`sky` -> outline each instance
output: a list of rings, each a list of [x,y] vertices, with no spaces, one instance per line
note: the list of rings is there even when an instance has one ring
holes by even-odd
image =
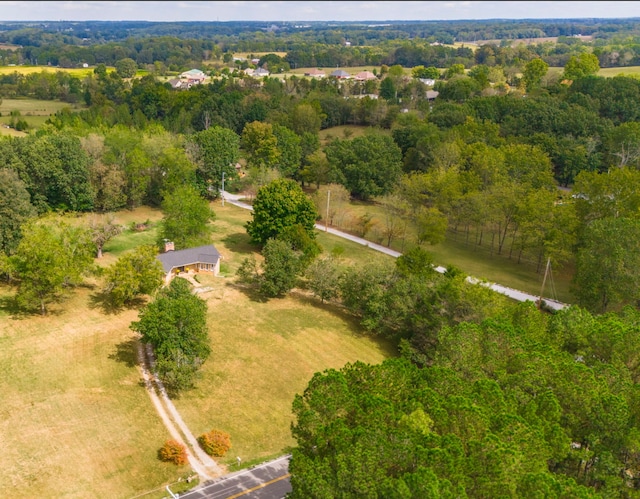
[[[636,1],[305,1],[81,1],[0,1],[0,21],[71,21],[94,20],[119,21],[123,20],[162,21],[369,21],[492,19],[593,18],[619,18],[640,17],[640,2]]]

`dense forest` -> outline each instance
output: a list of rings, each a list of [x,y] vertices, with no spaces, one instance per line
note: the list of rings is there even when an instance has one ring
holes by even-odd
[[[552,66],[564,66],[570,57],[592,46],[603,67],[638,65],[640,50],[638,25],[634,19],[588,20],[570,20],[393,22],[389,23],[306,23],[208,22],[159,23],[145,22],[68,22],[26,23],[8,22],[0,23],[0,43],[13,44],[11,48],[0,47],[0,64],[37,64],[76,68],[84,63],[113,65],[120,59],[131,58],[141,67],[159,62],[176,71],[218,60],[227,52],[287,52],[286,60],[291,67],[322,66],[400,65],[407,66],[419,65],[445,67],[453,63],[462,63],[468,68],[475,64],[501,65],[523,62],[540,57]],[[489,46],[475,55],[468,47],[451,47],[454,42],[471,44],[480,43]],[[520,45],[518,39],[540,39],[539,43]],[[559,37],[556,43],[547,42],[549,37]]]
[[[306,392],[295,399],[293,434],[298,443],[290,466],[295,497],[638,497],[640,468],[637,342],[640,289],[640,79],[634,76],[598,77],[600,67],[640,64],[640,32],[634,19],[393,23],[389,26],[345,23],[263,26],[257,23],[0,23],[0,41],[19,46],[0,49],[3,64],[92,65],[86,78],[63,72],[0,75],[0,96],[83,103],[83,110],[63,109],[25,136],[0,138],[0,275],[17,287],[20,306],[45,309],[46,283],[39,285],[28,257],[49,238],[70,254],[81,247],[79,233],[47,230],[48,215],[61,212],[107,213],[149,204],[169,214],[181,198],[197,203],[218,198],[220,187],[256,194],[256,205],[282,205],[292,197],[305,206],[306,224],[312,229],[316,213],[297,186],[312,194],[330,188],[337,209],[340,199],[376,204],[386,215],[378,240],[389,246],[401,239],[405,254],[390,266],[342,269],[294,227],[282,240],[258,236],[255,222],[247,227],[261,247],[267,267],[245,266],[243,279],[277,295],[299,285],[350,312],[367,332],[394,341],[402,358],[377,366],[352,365],[315,375]],[[509,306],[486,289],[467,285],[462,271],[451,266],[443,275],[432,270],[428,247],[451,236],[541,272],[546,260],[573,269],[576,306],[549,316],[532,306]],[[368,81],[296,76],[253,78],[232,65],[234,51],[269,53],[257,65],[274,68],[375,65],[375,78]],[[209,82],[177,89],[160,77],[194,66],[207,70]],[[276,261],[302,262],[288,271],[297,278],[276,291],[263,284]],[[367,128],[363,135],[320,138],[320,130],[352,124]],[[59,287],[76,285],[81,274],[70,258],[65,265],[76,273],[60,275]],[[473,48],[442,44],[478,40],[503,40]],[[513,40],[556,36],[558,40],[517,46]],[[367,233],[366,216],[353,232]],[[242,158],[247,174],[240,177],[236,164]],[[92,259],[84,240],[83,261]],[[283,202],[263,198],[271,191]],[[212,218],[205,205],[203,221]],[[136,78],[135,69],[150,71]]]

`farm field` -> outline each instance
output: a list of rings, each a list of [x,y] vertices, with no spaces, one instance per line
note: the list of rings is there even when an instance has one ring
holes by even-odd
[[[629,66],[627,67],[621,67],[603,68],[598,72],[598,76],[611,77],[622,75],[627,76],[640,76],[640,66]]]
[[[51,66],[0,66],[0,75],[18,73],[25,75],[33,73],[38,73],[42,72],[55,73],[59,71],[70,73],[72,75],[83,78],[93,73],[93,68],[63,68]]]
[[[26,133],[17,131],[6,127],[11,121],[10,113],[13,111],[20,111],[19,119],[26,121],[31,128],[37,128],[43,125],[50,116],[66,107],[76,110],[86,107],[81,104],[74,104],[58,101],[50,101],[22,98],[17,99],[3,98],[0,103],[0,134],[16,136],[25,136]]]

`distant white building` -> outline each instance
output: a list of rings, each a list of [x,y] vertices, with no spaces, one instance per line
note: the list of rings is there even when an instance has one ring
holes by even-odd
[[[424,78],[420,78],[419,81],[428,86],[434,86],[435,84],[435,80],[433,79]]]
[[[207,77],[205,73],[198,69],[191,69],[191,70],[184,72],[180,74],[180,80],[186,80],[186,84],[200,84],[204,82]]]
[[[253,72],[253,76],[256,77],[260,77],[269,76],[270,74],[270,72],[269,71],[262,68],[258,68]]]

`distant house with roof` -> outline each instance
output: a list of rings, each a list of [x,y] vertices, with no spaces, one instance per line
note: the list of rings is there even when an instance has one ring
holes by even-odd
[[[351,75],[347,72],[343,70],[337,69],[330,74],[330,76],[339,79],[350,79]]]
[[[191,70],[184,72],[180,74],[180,79],[187,82],[187,86],[194,84],[200,84],[204,82],[207,77],[205,73],[198,69],[191,69]]]
[[[256,77],[263,77],[271,75],[269,74],[271,73],[267,70],[263,68],[258,68],[253,72],[253,76]]]
[[[304,76],[315,78],[324,78],[326,73],[322,70],[315,68],[311,68],[313,69],[310,69],[304,73]]]
[[[355,75],[354,78],[357,81],[364,81],[373,80],[377,79],[376,75],[369,71],[362,71]]]
[[[165,275],[165,282],[169,283],[174,276],[183,273],[208,273],[214,275],[219,274],[221,256],[217,249],[212,245],[207,245],[175,251],[173,242],[165,242],[165,252],[155,257],[161,262]]]

